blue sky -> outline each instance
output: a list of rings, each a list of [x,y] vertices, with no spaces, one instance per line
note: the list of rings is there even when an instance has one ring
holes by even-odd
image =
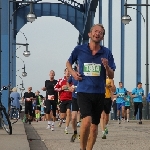
[[[48,74],[51,69],[55,70],[56,74],[55,78],[57,79],[63,77],[63,71],[65,67],[65,64],[70,54],[73,49],[77,44],[78,36],[78,31],[72,25],[63,19],[51,16],[49,17],[43,17],[37,18],[35,22],[31,23],[27,23],[24,27],[22,27],[20,31],[24,33],[27,38],[27,42],[29,43],[29,49],[31,53],[31,56],[27,58],[22,55],[22,54],[26,47],[22,47],[17,50],[17,56],[24,60],[26,67],[26,72],[28,73],[27,77],[22,77],[26,88],[29,86],[33,86],[33,91],[40,90],[44,85],[45,80],[49,78]],[[132,20],[129,25],[125,25],[125,81],[124,85],[127,89],[131,91],[135,87],[136,83],[136,67],[135,69],[136,61],[136,11],[133,9],[128,9],[128,14],[131,16]],[[120,6],[120,0],[114,0],[113,3],[113,45],[112,52],[114,56],[117,68],[115,72],[115,83],[117,87],[120,80],[120,27],[121,23]],[[142,23],[142,56],[141,54],[142,60],[142,80],[144,89],[145,81],[145,35],[145,30],[146,30],[143,20]],[[108,47],[108,9],[102,9],[103,20],[102,23],[104,26],[106,31],[105,40],[105,46]],[[17,36],[17,43],[26,43],[24,36],[19,32]],[[23,62],[19,59],[17,59],[17,70],[23,67]],[[17,71],[17,86],[21,83],[21,79],[18,76],[21,75],[22,71]],[[95,19],[94,18],[94,23],[99,23],[99,12],[97,8]],[[103,8],[108,8],[108,0],[103,0]],[[59,2],[56,0],[44,0],[41,2]],[[143,16],[145,17],[145,9],[143,6],[142,11]],[[130,0],[130,3],[136,3],[136,0]],[[75,0],[78,2],[83,3],[83,0]],[[145,3],[145,0],[143,0],[142,3]],[[41,91],[44,96],[45,93]],[[150,21],[150,15],[149,18]]]

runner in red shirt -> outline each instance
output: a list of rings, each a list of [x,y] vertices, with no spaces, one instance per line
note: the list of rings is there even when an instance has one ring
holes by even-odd
[[[57,83],[54,87],[55,90],[59,92],[59,99],[61,103],[60,104],[60,118],[59,127],[61,127],[63,120],[64,119],[66,118],[66,124],[65,133],[68,134],[68,128],[71,116],[71,104],[72,96],[72,92],[69,91],[69,87],[67,86],[67,82],[70,76],[68,69],[66,68],[64,71],[65,76],[64,77],[64,78],[59,79]]]

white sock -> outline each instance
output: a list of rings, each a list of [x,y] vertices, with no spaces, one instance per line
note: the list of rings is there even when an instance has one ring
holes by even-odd
[[[48,121],[48,125],[51,125],[51,121]]]
[[[54,126],[54,122],[52,120],[52,126]]]
[[[102,131],[102,134],[105,134],[105,131]]]
[[[68,128],[69,127],[64,128],[67,130]]]

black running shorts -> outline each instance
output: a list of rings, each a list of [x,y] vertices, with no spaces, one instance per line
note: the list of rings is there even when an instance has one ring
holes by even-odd
[[[53,116],[56,117],[56,109],[57,105],[55,100],[46,100],[45,103],[46,108],[45,111],[46,114],[50,114],[51,109],[53,112]]]
[[[77,99],[78,105],[80,109],[81,117],[84,118],[88,116],[91,116],[92,118],[92,124],[98,125],[100,122],[100,120],[101,114],[103,110],[105,97],[105,93],[101,94],[97,93],[86,93],[78,92],[77,95]]]
[[[105,98],[104,103],[104,112],[107,114],[109,114],[111,110],[112,102],[111,98]]]
[[[125,106],[125,110],[129,109],[130,111],[130,106]]]
[[[32,116],[32,112],[33,108],[32,103],[30,104],[25,104],[25,114],[30,114],[28,115]]]
[[[60,112],[62,113],[66,113],[67,109],[70,109],[71,111],[71,105],[72,101],[70,100],[66,100],[64,101],[65,100],[61,101],[59,108],[60,106]]]
[[[73,96],[72,101],[72,111],[79,111],[78,103],[77,102],[77,98],[74,98]]]

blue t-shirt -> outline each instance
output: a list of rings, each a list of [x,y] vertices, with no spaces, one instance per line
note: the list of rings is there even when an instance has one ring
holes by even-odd
[[[133,95],[137,96],[133,98],[133,102],[142,102],[142,96],[144,96],[144,92],[143,88],[138,89],[140,88],[134,88],[132,91],[132,95]]]
[[[68,83],[71,84],[71,83],[75,86],[77,86],[78,82],[79,81],[75,80],[71,75],[68,80]],[[73,99],[74,98],[77,98],[77,94],[76,89],[72,94]]]
[[[75,48],[72,52],[70,58],[67,60],[71,63],[69,64],[74,64],[75,61],[78,61],[79,69],[79,73],[81,74],[82,80],[78,81],[77,92],[92,93],[105,93],[106,75],[106,70],[103,65],[101,59],[102,58],[106,58],[108,61],[109,67],[114,70],[116,69],[113,56],[111,52],[108,48],[101,46],[101,49],[94,55],[92,55],[92,53],[90,49],[88,44],[82,44],[84,45],[79,45],[75,47]],[[96,75],[95,73],[96,71]]]
[[[17,92],[13,92],[10,94],[10,98],[13,98],[12,102],[11,100],[11,105],[16,107],[17,108],[21,109],[20,108],[20,101],[19,103],[20,98],[20,94]]]
[[[116,93],[115,91],[114,95],[118,95],[117,100],[116,98],[116,103],[121,103],[125,102],[125,98],[124,100],[125,96],[126,94],[127,96],[127,92],[126,88],[116,88]]]

